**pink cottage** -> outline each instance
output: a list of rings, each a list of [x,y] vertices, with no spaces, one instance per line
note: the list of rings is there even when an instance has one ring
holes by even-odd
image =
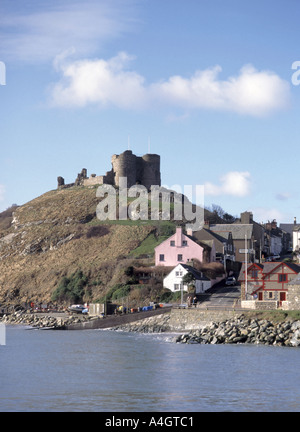
[[[203,258],[204,248],[191,239],[189,236],[182,234],[182,227],[177,227],[174,235],[170,237],[155,248],[155,266],[175,266],[180,263],[187,263],[188,260],[197,259],[201,262],[203,262]]]

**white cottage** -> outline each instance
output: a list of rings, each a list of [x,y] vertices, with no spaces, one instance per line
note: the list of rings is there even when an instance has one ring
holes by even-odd
[[[194,276],[195,280],[195,293],[198,294],[203,293],[211,287],[211,281],[207,277],[203,275],[203,273],[197,270],[193,267],[186,264],[179,264],[164,278],[163,283],[164,288],[170,289],[173,292],[182,291],[180,290],[187,291],[189,286],[183,284],[182,279],[186,274],[190,272]]]

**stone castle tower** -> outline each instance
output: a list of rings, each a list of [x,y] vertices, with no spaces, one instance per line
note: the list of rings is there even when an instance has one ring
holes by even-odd
[[[85,186],[101,184],[109,184],[115,186],[119,186],[119,177],[127,177],[127,188],[137,184],[144,185],[149,191],[152,185],[156,185],[161,186],[160,160],[160,156],[156,154],[146,154],[141,157],[134,155],[130,149],[118,155],[114,154],[111,159],[112,169],[103,176],[96,176],[96,174],[91,174],[91,176],[87,178],[87,171],[84,167],[76,178],[75,183],[65,185],[63,177],[58,177],[58,188],[69,187],[75,185],[81,185]]]
[[[119,186],[119,177],[126,177],[128,187],[138,184],[144,185],[149,190],[152,185],[161,185],[160,165],[160,156],[155,154],[147,154],[141,157],[136,156],[129,149],[121,154],[112,156],[112,170],[114,174],[114,185]]]

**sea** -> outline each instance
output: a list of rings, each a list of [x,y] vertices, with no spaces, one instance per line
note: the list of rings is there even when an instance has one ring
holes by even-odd
[[[0,412],[102,412],[113,413],[154,412],[159,413],[178,412],[182,413],[201,412],[300,412],[300,349],[296,348],[256,345],[207,345],[174,343],[174,333],[146,334],[107,330],[82,330],[76,331],[44,330],[21,326],[6,326],[6,336],[5,345],[0,345]]]

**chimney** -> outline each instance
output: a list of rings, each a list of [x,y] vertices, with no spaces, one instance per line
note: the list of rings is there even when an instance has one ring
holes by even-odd
[[[181,247],[182,245],[182,227],[176,227],[175,241],[176,247]]]
[[[296,224],[297,223],[296,218],[295,216],[294,218],[294,224]]]
[[[193,231],[192,228],[187,228],[187,234],[188,236],[192,236],[193,235]]]
[[[253,216],[252,212],[250,212],[246,211],[246,212],[241,213],[241,217],[240,219],[242,224],[249,224],[253,223]]]

